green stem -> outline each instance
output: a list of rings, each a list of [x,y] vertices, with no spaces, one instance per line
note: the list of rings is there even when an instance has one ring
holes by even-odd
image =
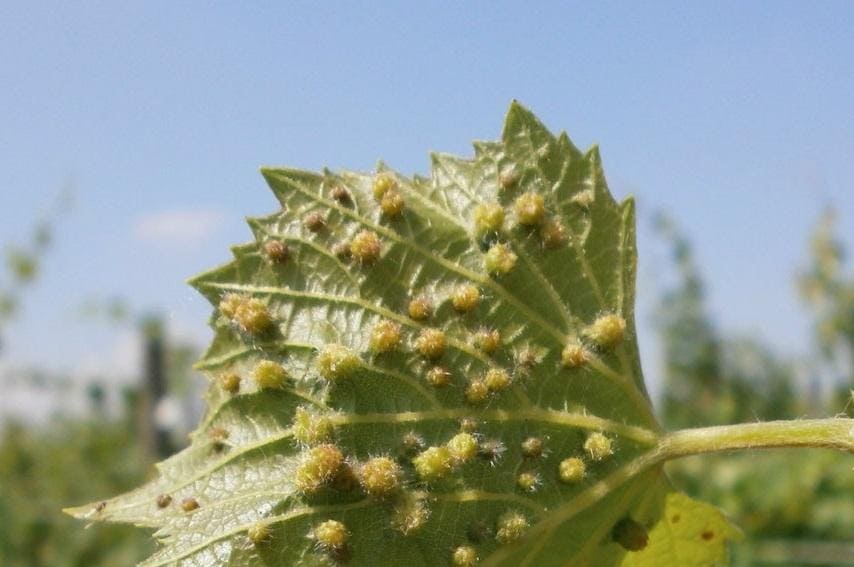
[[[807,447],[836,449],[854,454],[854,419],[842,418],[780,421],[721,426],[676,431],[662,438],[658,450],[664,460],[698,454],[736,450],[787,447]]]

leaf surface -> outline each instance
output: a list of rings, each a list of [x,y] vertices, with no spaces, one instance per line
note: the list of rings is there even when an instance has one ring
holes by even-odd
[[[526,108],[511,105],[500,142],[477,142],[472,160],[436,153],[430,178],[406,178],[380,165],[376,174],[267,168],[261,171],[283,207],[277,213],[248,221],[256,241],[233,249],[234,260],[190,281],[213,305],[213,343],[197,366],[211,377],[206,415],[187,449],[158,465],[158,477],[133,493],[69,511],[84,519],[126,522],[154,528],[162,547],[144,565],[424,565],[463,565],[474,556],[483,565],[617,565],[633,555],[613,532],[618,524],[650,532],[649,554],[665,545],[656,526],[671,492],[655,447],[662,431],[654,418],[642,378],[634,327],[635,225],[633,200],[617,203],[608,191],[597,148],[581,153],[564,134],[554,137]],[[259,370],[261,362],[278,364],[284,375]],[[377,462],[395,465],[373,476]]]

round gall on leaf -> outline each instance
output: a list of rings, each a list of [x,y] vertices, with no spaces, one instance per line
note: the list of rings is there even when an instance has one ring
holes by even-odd
[[[567,237],[565,225],[561,221],[554,219],[550,219],[543,223],[539,230],[540,236],[543,246],[547,249],[556,249],[563,245],[567,242]]]
[[[584,449],[592,461],[601,461],[613,454],[613,449],[611,440],[603,434],[598,432],[594,432],[589,435],[584,444]]]
[[[527,438],[522,442],[521,447],[523,456],[533,459],[542,456],[544,444],[541,438],[532,436]]]
[[[260,389],[275,389],[283,387],[288,376],[287,372],[282,365],[273,361],[263,360],[257,363],[252,371],[252,378]]]
[[[235,373],[231,372],[223,375],[220,378],[220,385],[222,389],[230,394],[236,394],[239,392],[241,379],[240,380],[240,376]]]
[[[328,417],[313,413],[303,407],[297,407],[295,411],[294,418],[291,428],[291,432],[295,440],[306,445],[315,445],[329,440],[333,436],[334,430],[334,424]]]
[[[317,369],[321,376],[327,380],[332,381],[349,377],[353,375],[361,366],[362,362],[358,355],[349,348],[339,344],[329,344],[323,348],[317,357],[315,363]]]
[[[237,293],[228,293],[223,295],[218,305],[220,312],[227,318],[232,319],[237,311],[238,307],[245,301],[245,297]]]
[[[583,344],[574,340],[570,340],[566,345],[562,351],[561,356],[561,362],[564,367],[569,368],[578,368],[585,365],[591,359],[591,354]]]
[[[268,524],[260,523],[254,524],[247,529],[247,536],[252,543],[257,546],[261,545],[269,540],[271,536],[271,529]]]
[[[510,272],[514,268],[518,258],[507,243],[499,243],[492,246],[487,252],[484,258],[484,265],[487,272],[492,275],[504,275]]]
[[[415,348],[422,356],[428,359],[434,360],[442,357],[445,352],[447,345],[447,339],[444,332],[438,329],[432,328],[422,330],[415,342]]]
[[[488,398],[490,391],[486,383],[480,379],[475,379],[470,382],[465,391],[465,397],[467,402],[471,404],[480,404],[486,401]]]
[[[477,307],[480,302],[481,296],[480,290],[476,286],[469,284],[465,284],[457,287],[451,296],[452,304],[455,311],[459,313],[467,313],[472,311]]]
[[[558,469],[560,480],[565,483],[572,484],[580,482],[584,477],[586,473],[586,466],[583,460],[577,457],[570,457],[560,462]]]
[[[331,550],[339,550],[345,547],[350,537],[350,533],[344,524],[335,520],[328,520],[316,525],[313,531],[313,536],[320,548]]]
[[[375,497],[383,497],[393,493],[399,489],[402,475],[402,470],[398,464],[390,458],[386,457],[377,457],[367,460],[359,469],[359,480],[360,484],[366,493]]]
[[[249,334],[258,334],[267,330],[273,321],[265,303],[259,299],[255,298],[244,298],[235,309],[232,319],[240,329]]]
[[[636,552],[644,549],[648,545],[649,539],[649,535],[647,529],[638,522],[630,517],[625,517],[616,523],[612,530],[612,539],[628,551]]]
[[[284,264],[290,257],[290,251],[287,244],[279,240],[267,240],[263,246],[263,254],[270,263],[277,264]]]
[[[533,192],[527,192],[517,198],[514,204],[514,210],[518,223],[525,226],[532,226],[540,224],[544,217],[545,213],[544,198],[540,195]]]
[[[499,232],[502,228],[505,216],[504,210],[500,204],[496,203],[481,203],[475,207],[473,217],[475,233],[481,235],[493,232]]]
[[[199,502],[195,498],[189,497],[181,500],[181,509],[185,512],[191,512],[199,508],[200,506]]]
[[[339,185],[333,188],[330,194],[332,198],[342,204],[346,205],[352,203],[352,197],[347,189]]]
[[[486,354],[490,355],[495,353],[500,345],[500,335],[499,330],[482,328],[476,332],[473,338],[474,346]]]
[[[374,231],[364,230],[355,235],[349,245],[352,257],[363,264],[372,264],[378,260],[381,252],[381,244],[378,236]]]
[[[463,432],[456,435],[447,442],[446,446],[451,456],[455,463],[464,463],[469,461],[477,455],[478,451],[478,444],[476,439],[472,434]]]
[[[380,208],[383,214],[388,217],[398,217],[402,212],[405,205],[405,201],[402,195],[397,190],[392,190],[385,193],[380,200]]]
[[[474,567],[478,561],[477,553],[474,547],[470,546],[459,546],[453,550],[452,557],[452,562],[455,567]]]
[[[403,494],[396,504],[392,512],[391,523],[392,527],[404,535],[408,536],[420,530],[429,518],[430,512],[424,497],[422,493],[408,493]]]
[[[602,348],[612,348],[616,346],[623,340],[626,327],[626,322],[624,318],[615,314],[606,314],[597,318],[585,331],[586,336],[590,338],[596,345]]]
[[[159,494],[156,500],[157,507],[162,509],[167,507],[171,504],[172,500],[171,496],[167,494]]]
[[[310,231],[316,233],[324,229],[326,225],[326,221],[324,215],[316,210],[307,214],[303,219],[303,225]]]
[[[513,542],[522,538],[526,532],[529,526],[529,522],[524,515],[516,511],[509,511],[499,517],[496,526],[496,533],[495,537],[498,542],[504,544]]]
[[[486,373],[483,380],[487,387],[492,392],[497,392],[502,391],[509,387],[511,383],[511,377],[506,370],[499,368],[490,368]]]
[[[337,446],[330,444],[323,444],[308,450],[303,461],[296,470],[295,477],[295,485],[302,492],[311,493],[316,491],[326,484],[332,481],[344,463],[344,455]]]
[[[408,313],[411,318],[419,321],[427,319],[432,315],[433,309],[432,303],[427,299],[423,297],[418,297],[411,300],[408,305]]]
[[[382,320],[372,329],[369,342],[369,346],[371,351],[376,354],[381,354],[391,352],[395,350],[399,347],[401,340],[401,329],[400,325],[392,321],[386,320]]]
[[[433,481],[441,479],[451,471],[454,463],[454,460],[449,449],[443,446],[438,447],[432,446],[423,451],[412,459],[412,463],[420,479],[427,481]]]
[[[521,473],[517,476],[516,483],[519,489],[527,493],[535,492],[541,483],[539,476],[535,473],[527,471]]]
[[[377,174],[373,180],[372,191],[375,199],[379,200],[388,192],[396,189],[398,185],[396,180],[392,174],[385,172]]]
[[[430,385],[438,388],[447,386],[451,380],[451,373],[445,368],[438,366],[433,366],[427,373],[425,377],[426,380]]]

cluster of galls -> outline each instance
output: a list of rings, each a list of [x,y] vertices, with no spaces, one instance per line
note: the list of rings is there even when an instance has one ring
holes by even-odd
[[[614,349],[623,341],[626,329],[626,321],[622,316],[612,313],[605,313],[596,318],[593,323],[582,330],[583,340],[573,336],[568,340],[561,353],[561,362],[564,367],[572,369],[585,366],[592,358],[595,351],[606,351]]]
[[[487,272],[494,276],[501,276],[510,273],[517,263],[518,257],[509,244],[501,240],[507,213],[502,205],[496,202],[479,203],[474,209],[472,220],[475,235],[488,246],[484,259],[484,265]],[[537,232],[543,247],[547,249],[555,249],[564,245],[568,240],[566,228],[560,219],[548,214],[544,197],[539,193],[528,191],[518,196],[512,206],[512,212],[517,226],[528,232]],[[501,183],[502,189],[513,186]]]

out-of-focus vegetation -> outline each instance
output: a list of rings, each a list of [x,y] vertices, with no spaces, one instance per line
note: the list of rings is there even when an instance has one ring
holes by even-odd
[[[132,527],[114,525],[81,531],[79,523],[61,513],[61,507],[72,503],[97,499],[118,490],[127,490],[143,481],[150,463],[138,444],[138,432],[131,411],[119,420],[110,419],[103,413],[97,411],[88,419],[59,419],[45,427],[34,428],[19,424],[6,424],[0,442],[0,545],[0,563],[9,567],[40,566],[130,566],[155,548],[150,534]]]
[[[141,484],[161,450],[156,439],[166,430],[173,449],[184,441],[173,436],[182,429],[168,420],[169,411],[160,411],[160,423],[153,425],[154,406],[166,400],[174,405],[197,403],[197,395],[189,385],[190,363],[196,354],[191,347],[169,344],[157,319],[145,319],[140,327],[147,354],[138,389],[126,392],[118,418],[105,410],[103,387],[91,387],[87,418],[61,417],[44,426],[4,423],[0,440],[0,566],[129,566],[151,553],[155,546],[149,533],[129,526],[101,525],[87,531],[60,512],[63,507],[126,491]],[[854,373],[854,283],[845,273],[843,248],[833,232],[833,215],[826,215],[813,235],[810,264],[797,275],[797,288],[815,319],[815,355],[803,360],[788,359],[754,337],[731,337],[720,331],[706,305],[704,284],[688,240],[671,221],[661,216],[656,223],[672,254],[675,280],[661,295],[657,316],[664,352],[664,392],[659,408],[666,427],[671,428],[854,412],[851,390]],[[850,456],[824,451],[769,451],[735,455],[704,456],[671,463],[668,469],[675,483],[693,496],[721,505],[751,537],[738,547],[735,559],[739,565],[853,565],[854,549],[854,482]],[[33,251],[10,256],[11,280],[19,286],[1,296],[0,326],[15,314],[19,287],[36,276],[39,256],[50,239],[37,235]],[[161,391],[152,400],[152,357],[161,357]],[[118,324],[133,318],[130,309],[119,302],[110,310]]]
[[[728,337],[718,330],[706,307],[702,276],[694,261],[689,241],[668,218],[658,217],[656,226],[670,247],[676,272],[676,283],[661,295],[657,316],[664,352],[665,387],[661,406],[663,419],[667,428],[684,428],[712,424],[833,415],[854,411],[851,389],[854,376],[854,282],[844,273],[844,249],[833,233],[833,216],[827,213],[813,235],[810,266],[797,277],[798,288],[816,320],[815,355],[803,360],[789,359],[754,338]],[[736,549],[737,565],[831,565],[854,564],[854,477],[850,455],[823,451],[789,450],[698,457],[670,463],[668,470],[677,486],[700,499],[720,505],[751,537]]]

